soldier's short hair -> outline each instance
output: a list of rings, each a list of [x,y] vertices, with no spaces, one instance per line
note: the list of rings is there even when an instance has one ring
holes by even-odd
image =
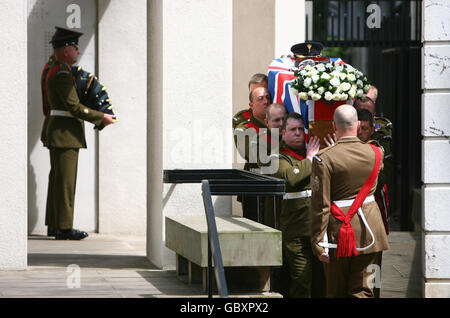
[[[285,130],[287,125],[288,120],[291,119],[298,120],[302,122],[303,125],[303,122],[302,117],[299,113],[293,112],[286,114],[283,120],[283,123],[281,127],[281,130]]]
[[[260,73],[255,73],[250,79],[248,84],[248,88],[250,89],[250,85],[253,84],[258,84],[264,81],[268,82],[268,78],[267,75]]]
[[[371,112],[366,109],[357,109],[357,114],[359,122],[360,121],[368,121],[370,126],[373,126],[374,124],[373,116]]]
[[[284,108],[286,107],[282,104],[278,103],[272,103],[274,104],[270,104],[267,108],[266,113],[266,119],[269,120],[270,118],[270,112],[272,108],[277,107],[286,109]]]

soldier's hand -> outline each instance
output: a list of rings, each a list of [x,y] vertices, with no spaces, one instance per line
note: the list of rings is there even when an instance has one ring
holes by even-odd
[[[306,153],[306,158],[312,161],[312,159],[318,152],[320,148],[320,141],[318,137],[317,136],[313,136],[309,141]]]
[[[107,114],[105,112],[102,122],[104,125],[105,126],[112,124],[116,121],[116,119],[115,115]]]
[[[325,253],[322,253],[322,254],[318,256],[318,258],[321,262],[326,263],[328,264],[329,262],[329,255]]]
[[[333,133],[333,135],[328,134],[327,137],[324,137],[324,141],[327,147],[334,145],[337,141],[337,138],[335,133]]]

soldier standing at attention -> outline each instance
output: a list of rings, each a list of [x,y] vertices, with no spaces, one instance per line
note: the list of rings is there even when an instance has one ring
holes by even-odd
[[[257,73],[253,75],[249,81],[248,86],[249,92],[252,92],[255,88],[260,87],[264,87],[268,90],[268,79],[267,75],[259,73]],[[232,123],[233,129],[237,127],[240,123],[245,122],[249,119],[252,114],[252,111],[251,106],[250,108],[242,110],[235,114],[233,117]]]
[[[106,126],[115,122],[114,116],[93,110],[80,104],[76,89],[76,83],[71,71],[71,66],[77,62],[79,54],[78,40],[82,33],[57,27],[51,42],[55,52],[43,70],[41,83],[43,102],[43,110],[46,117],[41,135],[41,142],[49,149],[51,168],[49,176],[45,222],[48,227],[48,234],[59,240],[79,240],[88,236],[87,232],[73,229],[73,219],[78,159],[79,148],[87,148],[84,131],[84,119],[98,126],[102,123]]]
[[[288,279],[286,288],[288,289],[287,296],[294,298],[311,298],[312,279],[313,273],[312,251],[310,243],[310,225],[311,219],[310,212],[311,196],[310,179],[313,156],[319,151],[320,144],[317,137],[312,137],[306,150],[305,145],[305,136],[303,122],[300,114],[294,112],[287,115],[284,120],[281,130],[283,144],[280,150],[278,171],[272,176],[286,180],[286,193],[282,201],[280,219],[280,228],[282,232],[283,248],[283,257],[286,262],[285,268],[287,272],[284,277]]]
[[[376,188],[376,182],[382,163],[383,154],[380,148],[363,142],[356,137],[359,126],[356,110],[352,105],[342,105],[335,110],[333,126],[336,131],[337,143],[320,151],[313,160],[311,182],[312,193],[311,206],[311,245],[314,253],[322,262],[326,264],[325,269],[327,289],[327,297],[374,297],[373,270],[368,270],[368,265],[377,264],[382,251],[389,248],[387,237],[379,209],[373,196]]]

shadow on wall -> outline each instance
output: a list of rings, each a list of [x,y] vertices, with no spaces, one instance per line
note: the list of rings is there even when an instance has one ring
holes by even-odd
[[[27,31],[28,41],[27,45],[28,65],[28,88],[27,92],[28,102],[27,112],[28,116],[28,141],[27,145],[28,163],[28,234],[32,233],[36,230],[44,226],[42,219],[45,215],[45,209],[49,168],[49,154],[40,141],[41,130],[44,119],[42,108],[41,83],[41,73],[43,68],[52,52],[50,41],[56,26],[68,28],[77,28],[85,34],[80,38],[80,50],[82,55],[96,31],[86,23],[87,29],[83,28],[83,18],[87,17],[99,21],[109,4],[109,0],[101,1],[101,9],[96,17],[96,12],[84,12],[83,8],[91,8],[93,5],[91,0],[66,0],[50,2],[46,0],[28,0],[28,26]],[[95,69],[87,70],[95,74]]]

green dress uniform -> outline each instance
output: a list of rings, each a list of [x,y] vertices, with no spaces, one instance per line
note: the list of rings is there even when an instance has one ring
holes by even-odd
[[[280,228],[282,232],[283,250],[283,256],[286,263],[284,276],[288,281],[286,288],[288,289],[287,296],[298,298],[307,298],[311,297],[312,274],[312,252],[310,242],[310,225],[311,221],[310,212],[311,197],[310,178],[312,165],[310,160],[304,158],[305,154],[304,150],[300,151],[292,149],[282,144],[280,151],[278,170],[273,176],[282,179],[286,180],[286,193],[281,203]]]
[[[45,224],[54,229],[65,230],[73,229],[73,217],[76,183],[78,156],[79,148],[86,148],[86,144],[84,128],[84,119],[97,126],[101,124],[104,116],[102,112],[93,110],[81,104],[77,95],[75,79],[73,77],[70,66],[56,59],[52,56],[43,71],[41,84],[42,88],[45,119],[41,135],[41,141],[50,151],[50,159],[51,167],[48,187]]]
[[[259,157],[258,153],[257,153],[260,141],[262,138],[266,139],[268,135],[268,128],[263,122],[252,115],[249,119],[244,122],[241,122],[234,130],[234,139],[236,147],[239,153],[246,161],[244,166],[244,170],[258,173],[260,172]],[[242,197],[238,196],[238,201],[242,202],[243,216],[252,220],[258,221],[257,214],[257,196],[246,196]],[[246,136],[241,139],[240,140],[239,135]]]
[[[233,116],[232,122],[232,126],[234,130],[239,124],[244,123],[248,121],[252,115],[252,109],[250,108],[248,109],[242,110],[237,113]]]

